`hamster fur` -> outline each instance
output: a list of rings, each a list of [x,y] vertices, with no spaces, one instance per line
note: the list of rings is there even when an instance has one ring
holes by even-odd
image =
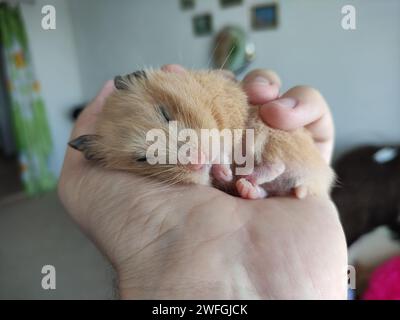
[[[150,177],[169,184],[182,183],[212,185],[244,198],[253,199],[261,198],[271,195],[287,195],[294,193],[299,199],[309,194],[321,196],[328,195],[334,178],[334,173],[322,158],[309,133],[304,129],[288,132],[270,128],[264,124],[258,115],[259,106],[248,106],[247,98],[239,84],[218,71],[187,71],[183,73],[171,73],[158,70],[146,70],[115,78],[115,90],[107,100],[97,122],[95,134],[82,136],[70,142],[70,146],[84,153],[86,158],[97,162],[107,168],[127,171],[140,175]],[[211,165],[208,153],[198,145],[193,146],[199,152],[193,156],[201,163],[197,165],[180,163],[162,164],[149,164],[146,160],[146,152],[153,142],[146,139],[146,134],[153,129],[158,129],[163,131],[169,142],[177,138],[169,135],[168,126],[170,121],[177,121],[178,131],[182,129],[193,129],[200,136],[200,129],[254,129],[255,139],[254,157],[256,166],[251,174],[244,176],[230,176],[235,167],[215,164]],[[177,140],[171,144],[167,143],[161,153],[177,155],[177,150],[168,146],[179,145]]]

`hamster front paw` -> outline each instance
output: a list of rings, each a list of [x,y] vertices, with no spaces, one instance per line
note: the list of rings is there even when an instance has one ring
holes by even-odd
[[[241,197],[245,199],[251,199],[253,200],[266,198],[268,195],[266,191],[258,185],[255,185],[248,180],[244,178],[240,178],[236,183],[236,187],[237,191],[240,196]]]
[[[232,181],[233,179],[233,174],[230,165],[224,164],[213,164],[212,167],[212,176],[219,182],[223,184],[223,183],[227,183]]]
[[[299,199],[304,199],[308,194],[308,189],[306,185],[300,185],[293,188],[294,195]]]

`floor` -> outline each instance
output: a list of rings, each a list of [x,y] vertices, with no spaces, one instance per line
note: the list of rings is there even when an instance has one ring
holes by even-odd
[[[113,286],[114,276],[112,268],[95,247],[80,231],[69,218],[63,209],[54,192],[35,199],[22,199],[0,203],[0,299],[111,299],[115,297]],[[56,272],[56,290],[44,290],[41,285],[43,275],[41,271],[44,265],[54,265]]]

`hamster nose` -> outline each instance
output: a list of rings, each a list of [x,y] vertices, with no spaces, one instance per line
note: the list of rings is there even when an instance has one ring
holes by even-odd
[[[207,159],[205,154],[203,153],[205,152],[200,151],[199,153],[195,154],[191,157],[190,162],[187,167],[193,171],[197,171],[202,169],[206,163]]]

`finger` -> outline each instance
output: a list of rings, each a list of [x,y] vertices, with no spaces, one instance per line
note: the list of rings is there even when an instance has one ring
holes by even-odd
[[[162,70],[166,72],[177,73],[182,73],[186,72],[186,70],[183,66],[176,64],[168,64],[163,66],[162,65],[161,70]]]
[[[242,82],[242,86],[248,97],[249,103],[256,105],[261,105],[278,98],[281,85],[281,81],[278,75],[274,72],[270,70],[256,69],[246,75]]]
[[[267,103],[260,108],[260,116],[266,123],[272,127],[289,131],[304,127],[308,129],[325,159],[329,162],[332,154],[334,138],[334,128],[332,116],[325,100],[317,90],[306,86],[300,86],[292,88],[288,91],[277,100]]]

